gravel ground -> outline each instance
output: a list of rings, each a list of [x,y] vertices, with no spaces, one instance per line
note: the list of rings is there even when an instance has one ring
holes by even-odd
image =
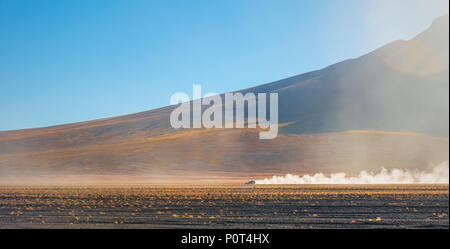
[[[266,186],[252,185],[250,186],[129,186],[37,187],[0,187],[0,228],[296,228],[449,228],[449,185],[370,185],[366,186],[344,185],[300,185]]]

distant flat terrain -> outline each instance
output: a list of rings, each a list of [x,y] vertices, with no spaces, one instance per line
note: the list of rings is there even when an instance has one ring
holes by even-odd
[[[326,185],[236,186],[135,186],[131,187],[111,186],[57,187],[0,187],[0,228],[303,228],[449,228],[449,185],[370,185],[366,186],[352,185]]]

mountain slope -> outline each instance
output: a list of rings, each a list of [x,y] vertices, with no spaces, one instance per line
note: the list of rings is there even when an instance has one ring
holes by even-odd
[[[279,119],[282,126],[280,135],[275,140],[259,140],[256,129],[201,129],[175,130],[169,126],[169,117],[174,105],[140,113],[86,122],[34,129],[0,132],[0,183],[12,182],[12,176],[19,177],[19,182],[28,177],[38,176],[38,181],[47,177],[82,175],[91,176],[94,182],[99,180],[98,175],[112,175],[115,181],[122,181],[124,176],[137,177],[145,182],[169,182],[202,179],[245,179],[253,177],[287,173],[345,172],[356,173],[363,169],[376,169],[380,167],[421,168],[448,160],[449,106],[448,15],[435,20],[431,27],[411,40],[394,42],[358,58],[344,61],[323,69],[267,84],[243,90],[241,92],[279,92]]]

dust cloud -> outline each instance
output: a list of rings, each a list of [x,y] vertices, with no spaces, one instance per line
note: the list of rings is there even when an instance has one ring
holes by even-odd
[[[347,176],[346,173],[339,173],[331,174],[327,176],[322,173],[318,173],[313,175],[308,175],[300,176],[288,174],[284,176],[274,176],[271,178],[267,178],[263,180],[256,180],[254,184],[449,184],[449,162],[444,162],[428,170],[417,171],[402,169],[390,169],[383,168],[378,172],[372,172],[362,171],[356,176]]]

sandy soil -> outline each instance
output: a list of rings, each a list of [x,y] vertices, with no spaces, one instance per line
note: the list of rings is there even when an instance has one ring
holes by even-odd
[[[130,186],[28,187],[0,187],[0,228],[445,228],[449,228],[449,185],[413,185],[359,186],[351,185],[337,186],[325,185],[295,186],[291,185],[281,186]]]

